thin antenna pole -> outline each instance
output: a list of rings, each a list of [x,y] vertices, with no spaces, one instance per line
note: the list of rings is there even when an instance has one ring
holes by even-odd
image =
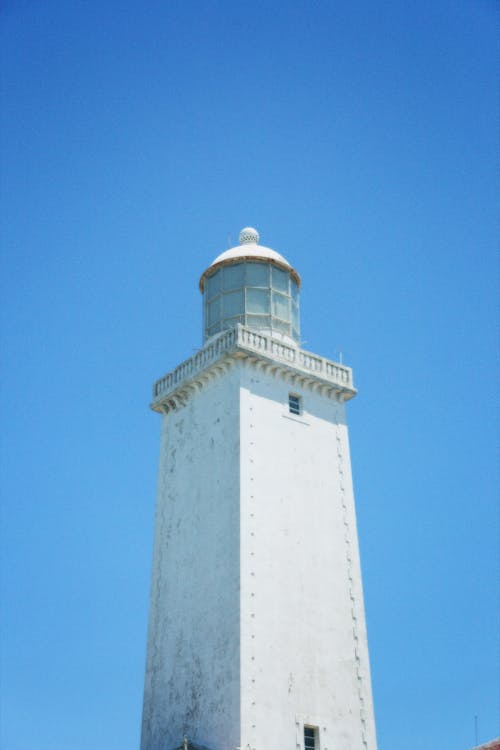
[[[478,716],[476,715],[474,716],[475,736],[475,744],[477,747],[478,743]]]
[[[231,238],[231,234],[229,232],[227,236],[228,249],[231,248],[232,242]]]

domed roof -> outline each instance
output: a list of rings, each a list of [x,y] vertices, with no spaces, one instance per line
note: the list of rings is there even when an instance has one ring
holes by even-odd
[[[292,277],[300,287],[300,277],[286,259],[278,252],[270,248],[258,244],[260,237],[256,229],[248,227],[241,230],[239,237],[239,245],[231,248],[218,255],[204,272],[200,279],[200,289],[203,293],[204,283],[205,279],[210,270],[216,267],[240,261],[251,260],[269,261],[291,272]]]

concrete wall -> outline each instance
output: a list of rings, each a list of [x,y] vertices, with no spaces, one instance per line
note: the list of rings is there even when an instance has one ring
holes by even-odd
[[[172,750],[180,745],[183,735],[213,750],[270,750],[274,747],[303,748],[303,724],[318,726],[320,750],[374,750],[376,746],[347,431],[344,405],[333,398],[288,384],[281,374],[259,369],[247,359],[238,359],[232,369],[201,388],[183,407],[168,413],[163,419],[143,724],[142,750]],[[300,394],[304,411],[299,417],[288,413],[288,393]]]
[[[183,735],[214,750],[230,750],[239,744],[239,678],[239,386],[237,373],[233,371],[207,385],[181,409],[163,416],[150,609],[141,750],[172,750],[181,744]]]
[[[259,372],[250,366],[244,370],[241,400],[241,598],[242,746],[264,750],[274,747],[303,748],[303,724],[318,726],[321,750],[359,750],[376,747],[375,737],[348,443],[343,404],[305,389],[301,390],[268,373]],[[304,411],[299,417],[288,413],[288,393],[300,394]]]

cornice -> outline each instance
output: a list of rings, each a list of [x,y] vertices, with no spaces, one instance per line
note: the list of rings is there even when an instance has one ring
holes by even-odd
[[[161,414],[182,407],[191,396],[203,388],[206,384],[219,377],[231,369],[240,361],[246,365],[269,373],[299,387],[310,389],[332,398],[345,401],[355,396],[357,391],[354,387],[351,368],[290,345],[251,329],[239,325],[214,337],[192,357],[185,361],[154,384],[151,408]]]

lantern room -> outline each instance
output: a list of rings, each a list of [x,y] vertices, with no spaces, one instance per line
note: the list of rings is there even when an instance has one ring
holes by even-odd
[[[203,295],[203,314],[204,340],[239,324],[296,344],[300,342],[300,326],[299,301],[300,277],[284,257],[272,249],[259,245],[259,234],[254,228],[245,228],[239,234],[239,245],[220,254],[202,275],[200,281],[200,289]]]

